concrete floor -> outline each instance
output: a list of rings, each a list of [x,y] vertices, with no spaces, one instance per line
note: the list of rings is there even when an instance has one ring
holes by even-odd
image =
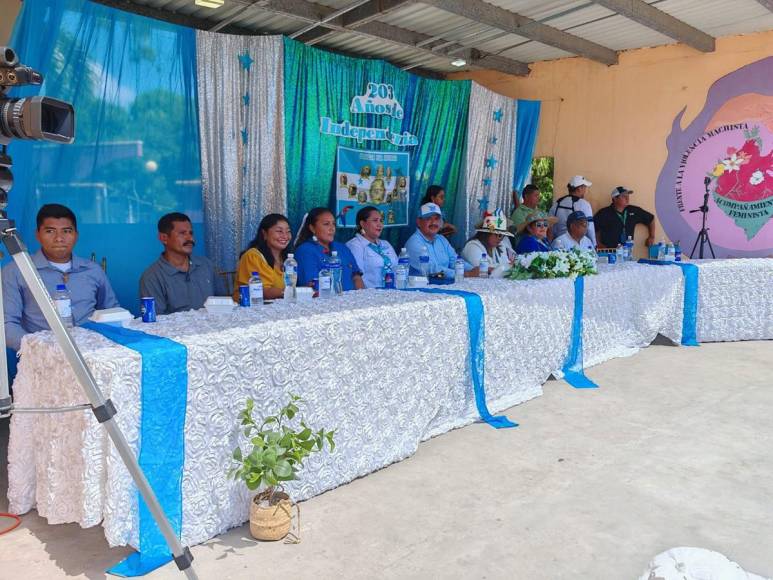
[[[657,553],[676,546],[696,546],[719,551],[751,572],[773,578],[773,342],[705,344],[699,348],[651,346],[632,358],[610,361],[587,372],[602,387],[598,390],[574,390],[562,381],[549,381],[542,397],[508,411],[509,416],[522,424],[518,429],[500,431],[478,424],[440,436],[421,445],[414,457],[303,503],[301,544],[255,543],[244,526],[192,549],[201,579],[284,578],[312,579],[371,578],[637,579]],[[122,558],[127,549],[108,549],[100,528],[81,529],[76,525],[49,526],[33,513],[24,516],[22,527],[0,538],[0,579],[102,578],[106,567]],[[0,511],[5,510],[7,426],[0,437]],[[181,578],[172,564],[146,577],[150,579]]]

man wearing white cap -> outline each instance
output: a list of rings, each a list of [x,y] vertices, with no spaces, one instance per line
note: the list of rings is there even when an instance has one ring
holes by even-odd
[[[553,238],[557,238],[567,231],[567,219],[570,214],[579,211],[587,216],[588,222],[588,229],[587,236],[595,248],[596,244],[596,239],[593,221],[593,212],[590,203],[584,199],[587,190],[593,183],[578,174],[572,178],[567,186],[568,190],[568,194],[558,199],[551,207],[549,214],[556,217],[558,221],[553,227]]]
[[[598,211],[595,220],[601,246],[607,248],[615,248],[619,244],[624,244],[629,236],[633,238],[635,228],[638,223],[648,226],[648,237],[645,245],[650,246],[654,243],[655,233],[655,226],[654,215],[637,206],[630,205],[629,198],[633,191],[623,186],[617,186],[611,191],[612,203],[608,206]]]
[[[417,229],[407,241],[405,245],[410,257],[411,274],[417,274],[421,271],[420,258],[426,248],[429,259],[429,274],[434,277],[453,279],[455,274],[454,267],[458,255],[447,239],[443,235],[439,235],[443,222],[441,209],[437,204],[429,202],[422,205],[416,221]],[[478,268],[474,268],[465,261],[465,277],[473,277],[478,275]]]

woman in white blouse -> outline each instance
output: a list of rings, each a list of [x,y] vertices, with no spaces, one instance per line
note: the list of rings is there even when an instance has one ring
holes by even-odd
[[[475,235],[465,245],[462,251],[462,257],[474,267],[478,267],[484,254],[488,256],[490,272],[498,271],[503,272],[510,269],[515,254],[509,239],[513,234],[507,230],[507,219],[501,209],[497,209],[493,213],[485,212],[483,221],[477,226]]]
[[[397,266],[398,258],[393,248],[389,242],[380,239],[380,235],[384,227],[383,215],[375,206],[366,206],[358,211],[356,216],[357,234],[346,244],[354,256],[358,266],[363,273],[363,281],[366,288],[374,288],[383,287],[383,277],[384,269],[387,263],[391,266],[393,273]]]

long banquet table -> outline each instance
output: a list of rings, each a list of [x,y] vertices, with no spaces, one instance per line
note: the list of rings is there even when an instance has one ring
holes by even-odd
[[[258,416],[273,413],[292,391],[308,401],[308,423],[337,430],[336,452],[311,455],[300,479],[287,487],[294,498],[303,500],[412,455],[422,441],[478,419],[469,372],[467,316],[463,299],[448,295],[367,290],[305,304],[274,303],[257,312],[239,309],[232,315],[208,315],[204,310],[160,317],[156,324],[131,323],[133,328],[181,342],[188,350],[188,394],[185,433],[182,540],[185,545],[200,543],[248,520],[248,493],[244,486],[226,478],[231,452],[240,438],[236,417],[247,397],[254,397]],[[34,508],[51,523],[76,522],[85,527],[102,523],[109,544],[138,546],[138,494],[114,447],[89,411],[55,415],[17,415],[12,418],[9,452],[9,499],[12,512],[24,513]],[[568,349],[573,312],[574,284],[568,278],[536,281],[469,280],[451,287],[476,292],[482,297],[485,314],[485,386],[489,408],[493,414],[538,396],[550,374],[559,375]],[[602,267],[599,275],[586,277],[582,335],[585,367],[617,357],[629,356],[661,334],[678,344],[681,337],[684,287],[681,268],[625,264]],[[698,341],[773,339],[773,259],[693,262],[699,266]],[[139,439],[141,355],[86,329],[74,329],[74,336],[101,388],[118,408],[117,422],[136,451]],[[66,406],[86,401],[50,332],[42,332],[25,338],[13,393],[18,406]]]

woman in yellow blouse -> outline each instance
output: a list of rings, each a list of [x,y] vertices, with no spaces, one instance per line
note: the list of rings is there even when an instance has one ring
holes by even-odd
[[[240,256],[237,272],[234,293],[234,300],[239,301],[239,285],[247,285],[252,272],[258,272],[263,284],[264,299],[275,299],[283,297],[284,290],[283,265],[288,253],[288,247],[291,240],[291,230],[287,218],[280,214],[268,214],[262,219],[255,237]]]

